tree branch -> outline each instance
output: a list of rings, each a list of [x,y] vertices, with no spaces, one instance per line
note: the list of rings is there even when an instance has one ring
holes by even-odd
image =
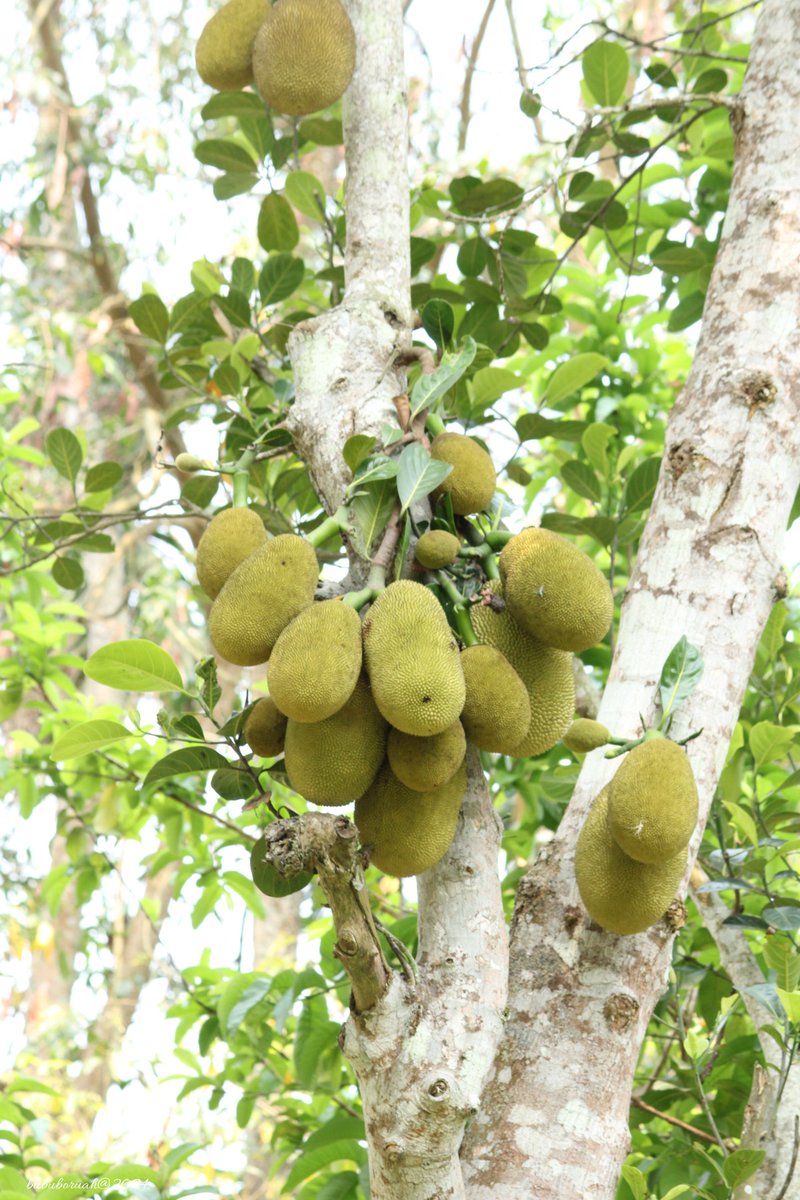
[[[465,75],[460,106],[460,118],[458,140],[458,149],[461,153],[465,149],[471,114],[470,107],[472,82],[481,48],[495,2],[495,0],[489,0],[470,49]]]

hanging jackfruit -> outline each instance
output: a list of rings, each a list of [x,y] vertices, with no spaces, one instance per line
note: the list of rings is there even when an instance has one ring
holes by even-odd
[[[429,570],[435,570],[443,568],[454,562],[457,558],[460,545],[459,539],[453,534],[445,530],[429,530],[420,537],[415,547],[415,558],[422,566]]]
[[[269,682],[270,694],[278,708],[294,721],[305,722],[321,721],[337,712],[350,697],[361,673],[362,657],[361,626],[356,610],[339,600],[327,600],[308,607],[285,627],[276,642],[269,661]]]
[[[211,600],[215,599],[231,574],[240,564],[267,541],[268,536],[261,519],[254,510],[241,507],[223,509],[214,516],[204,532],[198,544],[196,558],[196,569],[200,587]]]
[[[467,515],[479,512],[487,508],[494,494],[496,483],[496,472],[491,459],[484,449],[473,439],[456,432],[443,432],[435,437],[430,448],[431,456],[435,459],[452,464],[453,469],[437,488],[434,495],[450,495],[454,514]]]
[[[494,646],[478,644],[462,649],[461,658],[466,686],[466,697],[461,719],[468,739],[482,750],[513,755],[528,731],[531,721],[531,702],[525,685],[506,657]]]
[[[587,753],[608,743],[611,737],[609,730],[602,723],[586,718],[579,718],[572,723],[563,738],[563,743],[567,748],[576,753]]]
[[[459,812],[467,784],[466,768],[463,764],[449,780],[439,787],[424,793],[406,788],[394,775],[388,766],[384,766],[367,792],[356,803],[354,817],[362,845],[369,849],[371,863],[387,874],[403,877],[420,874],[435,865],[447,851],[454,837]]]
[[[319,569],[314,549],[302,538],[292,533],[273,538],[243,561],[229,577],[212,605],[208,625],[210,638],[217,653],[230,662],[243,666],[252,666],[266,661],[284,627],[312,603]]]
[[[466,751],[466,738],[461,723],[457,721],[441,733],[428,737],[419,737],[390,728],[387,746],[387,758],[392,771],[399,781],[414,791],[426,792],[447,782],[463,763]]]
[[[507,605],[516,622],[538,640],[562,650],[580,652],[598,643],[609,629],[613,615],[613,596],[604,575],[584,552],[551,531],[539,528],[527,528],[510,540],[499,555],[499,567]]]
[[[363,624],[364,655],[374,697],[379,710],[390,724],[406,733],[427,737],[442,732],[457,720],[464,703],[465,687],[458,647],[443,609],[432,592],[417,582],[402,580],[389,585],[373,603]]]
[[[198,72],[205,83],[217,90],[240,90],[253,82],[253,50],[258,30],[269,14],[269,0],[229,0],[209,20],[202,31],[196,47],[196,64]]]
[[[283,753],[287,723],[287,717],[279,711],[270,697],[264,697],[256,702],[245,721],[243,733],[244,739],[253,752],[262,757],[275,757]]]
[[[698,794],[691,766],[685,751],[674,742],[662,737],[645,740],[627,754],[608,788],[608,818],[610,831],[621,848],[628,856],[642,863],[662,863],[687,847],[698,818]]]
[[[253,50],[252,66],[257,89],[267,104],[277,112],[289,115],[306,115],[327,107],[340,98],[348,87],[354,71],[356,46],[352,23],[340,0],[277,0],[258,31]]]
[[[608,820],[609,788],[605,787],[600,793],[592,806],[577,841],[575,855],[575,874],[582,901],[593,920],[607,930],[619,934],[632,934],[641,932],[657,922],[664,914],[673,900],[686,868],[687,854],[685,848],[658,864],[647,865],[636,861],[625,854],[612,836]]]

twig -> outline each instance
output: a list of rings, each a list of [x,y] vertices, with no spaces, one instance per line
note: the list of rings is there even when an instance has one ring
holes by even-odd
[[[680,1128],[696,1137],[710,1142],[717,1145],[717,1139],[711,1135],[675,1117],[665,1113],[650,1105],[637,1097],[633,1097],[632,1101],[632,1105],[637,1108],[660,1118],[667,1122]]]
[[[465,74],[460,107],[460,118],[458,140],[458,147],[459,153],[465,149],[469,124],[471,119],[470,106],[472,83],[478,59],[490,17],[496,0],[489,0],[470,50]]]

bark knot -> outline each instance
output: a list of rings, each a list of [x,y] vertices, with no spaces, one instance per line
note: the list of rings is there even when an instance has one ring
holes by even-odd
[[[634,1022],[639,1010],[639,1002],[635,997],[624,993],[615,993],[606,1000],[603,1010],[603,1014],[607,1024],[614,1032],[621,1033],[627,1031]]]

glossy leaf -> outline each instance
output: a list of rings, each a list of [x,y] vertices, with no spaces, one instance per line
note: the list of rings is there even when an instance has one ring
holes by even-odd
[[[541,403],[551,407],[555,406],[587,384],[602,370],[608,366],[608,361],[605,356],[592,352],[576,354],[568,361],[558,366],[549,379],[541,398]]]
[[[259,289],[264,306],[274,305],[292,294],[302,282],[305,272],[303,260],[288,254],[273,254],[267,261],[259,278]]]
[[[702,677],[704,664],[701,654],[688,640],[684,634],[673,648],[663,666],[659,683],[659,695],[663,718],[673,715],[692,693]]]
[[[172,752],[151,767],[144,779],[142,786],[146,788],[165,779],[187,774],[196,774],[228,767],[229,763],[220,753],[205,745],[187,746]]]
[[[57,428],[50,431],[46,438],[46,448],[48,456],[57,472],[72,484],[76,481],[83,459],[83,452],[80,442],[72,431],[64,428]]]
[[[119,741],[134,736],[131,732],[119,723],[110,720],[96,719],[83,722],[66,731],[53,744],[49,755],[56,761],[63,761],[80,757]]]
[[[402,452],[399,460],[397,478],[397,489],[401,504],[401,512],[405,512],[411,505],[423,499],[433,491],[452,471],[452,465],[432,458],[427,450],[418,442],[411,442]]]
[[[618,43],[609,41],[597,41],[587,48],[582,59],[584,80],[595,100],[602,106],[610,106],[616,104],[624,93],[630,69],[630,65],[627,53]]]
[[[84,671],[88,678],[112,688],[133,692],[158,692],[183,690],[183,680],[171,657],[157,645],[147,639],[130,639],[111,643],[98,649],[85,664]]]
[[[414,386],[410,399],[412,418],[424,409],[429,408],[461,378],[474,360],[477,350],[477,345],[473,338],[468,336],[458,350],[443,354],[441,364],[430,374],[422,374]]]
[[[299,231],[292,207],[281,193],[271,192],[262,202],[259,214],[257,229],[258,239],[262,247],[267,250],[290,251],[296,246],[299,240]]]

